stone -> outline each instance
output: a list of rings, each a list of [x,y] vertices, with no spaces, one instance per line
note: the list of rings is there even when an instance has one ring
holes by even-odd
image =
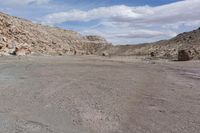
[[[0,44],[0,50],[4,47],[2,46],[4,45]]]
[[[16,55],[19,56],[23,56],[27,55],[28,51],[24,49],[19,49],[18,51],[17,49]]]
[[[8,42],[7,41],[6,37],[2,37],[2,39],[4,42]]]
[[[150,55],[151,57],[155,57],[155,53],[153,52],[151,52]]]
[[[105,52],[104,52],[103,51],[102,56],[107,56],[105,57],[109,56],[109,53]]]
[[[7,44],[7,48],[11,49],[15,49],[16,48],[16,44],[12,42],[13,43],[9,43]]]
[[[190,55],[189,51],[185,50],[179,50],[178,53],[178,61],[186,61],[190,60]]]
[[[9,49],[8,52],[10,55],[16,55],[17,49],[15,46],[13,49]]]

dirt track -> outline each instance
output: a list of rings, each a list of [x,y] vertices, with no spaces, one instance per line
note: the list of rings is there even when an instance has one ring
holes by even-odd
[[[2,57],[0,60],[0,133],[199,133],[200,129],[200,62],[169,62],[159,61],[157,62],[121,59],[108,60],[103,58],[87,57],[25,57],[21,58],[11,57]]]

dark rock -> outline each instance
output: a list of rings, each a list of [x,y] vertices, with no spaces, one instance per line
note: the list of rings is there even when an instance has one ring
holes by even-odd
[[[153,52],[151,52],[150,55],[151,57],[155,57],[155,53]]]
[[[178,53],[178,61],[187,61],[191,59],[190,57],[190,53],[186,50],[179,50]]]
[[[9,50],[8,54],[9,53],[11,55],[16,55],[17,49],[15,46],[13,49]]]
[[[103,51],[102,56],[108,56],[110,55],[106,52],[104,52]]]

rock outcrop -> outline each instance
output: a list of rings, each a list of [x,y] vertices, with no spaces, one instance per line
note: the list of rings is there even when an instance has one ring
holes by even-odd
[[[107,41],[101,37],[95,36],[83,36],[80,34],[76,32],[69,30],[65,30],[53,27],[46,26],[39,24],[35,24],[30,21],[10,16],[3,13],[0,13],[0,55],[28,55],[32,54],[37,55],[69,55],[80,54],[78,55],[87,54],[93,54],[106,45],[108,45]]]

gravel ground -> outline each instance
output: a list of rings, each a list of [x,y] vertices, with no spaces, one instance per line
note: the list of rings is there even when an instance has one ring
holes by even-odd
[[[0,133],[199,133],[200,129],[200,62],[196,61],[184,62],[152,61],[143,61],[140,59],[116,57],[117,58],[81,57],[70,56],[66,57],[0,57]]]

